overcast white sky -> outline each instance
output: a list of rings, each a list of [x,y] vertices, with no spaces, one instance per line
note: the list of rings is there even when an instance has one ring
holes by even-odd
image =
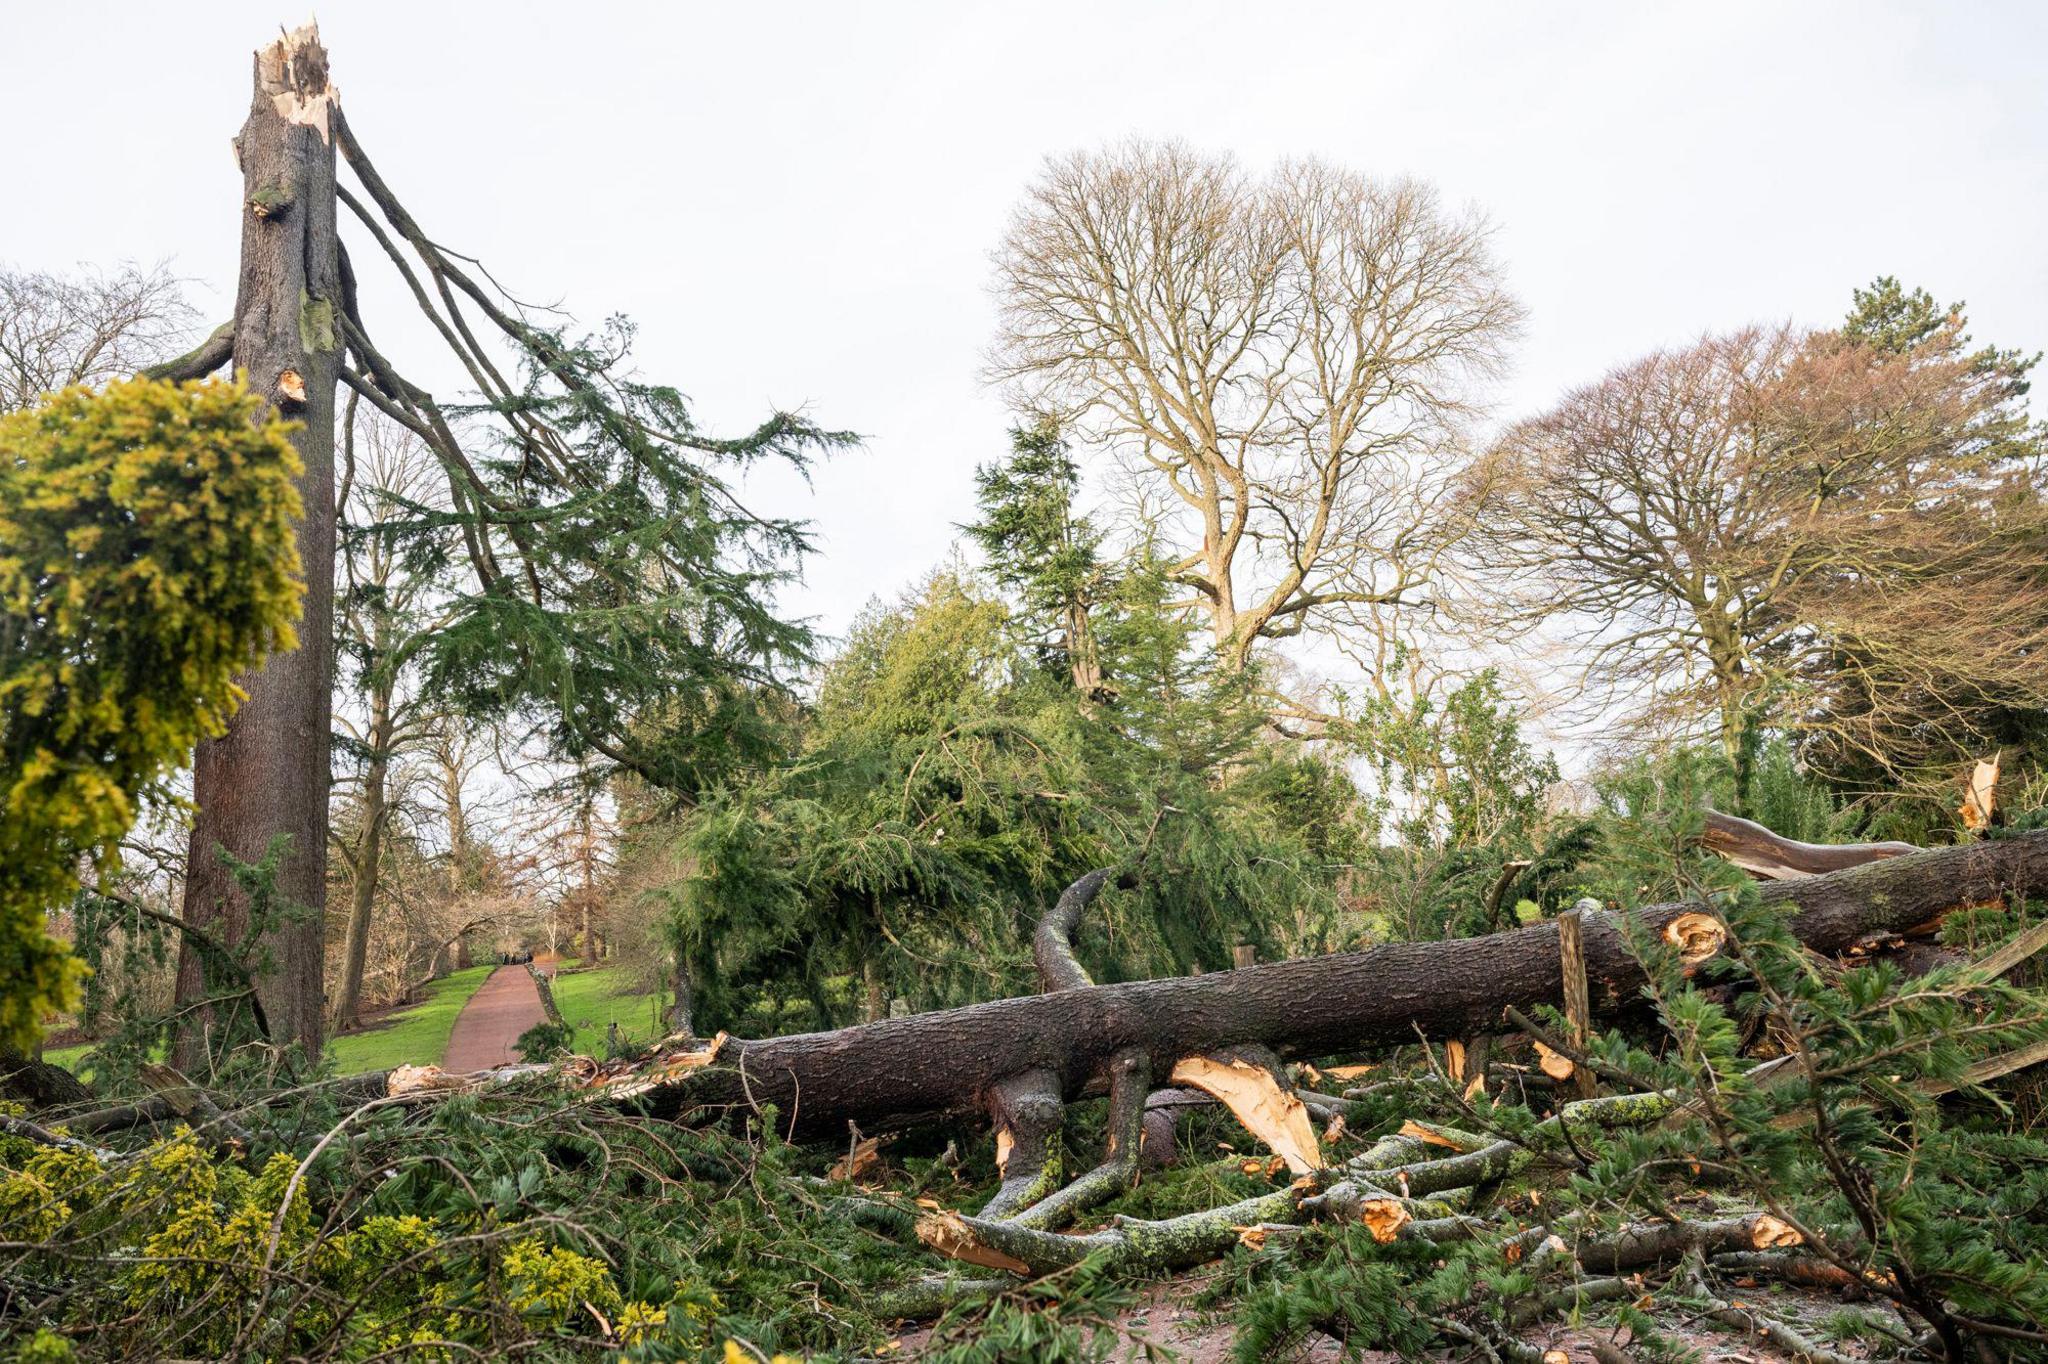
[[[837,631],[871,594],[889,595],[940,559],[971,506],[971,468],[1003,449],[1006,412],[976,376],[992,327],[986,256],[1043,156],[1141,133],[1234,152],[1251,164],[1309,153],[1371,173],[1420,175],[1494,217],[1509,278],[1532,316],[1502,411],[1524,413],[1641,350],[1756,319],[1832,322],[1855,286],[1884,271],[1969,305],[1979,338],[2036,349],[2048,343],[2048,7],[2040,4],[1110,4],[371,4],[344,0],[318,12],[350,123],[430,233],[484,260],[518,294],[562,301],[587,320],[623,310],[642,323],[642,370],[692,394],[707,425],[740,430],[778,404],[866,434],[869,444],[800,485],[766,489],[775,511],[814,518],[823,550],[796,605]],[[199,283],[205,312],[224,319],[233,295],[239,185],[228,147],[249,100],[249,51],[306,14],[285,3],[103,4],[0,1],[0,123],[13,150],[0,186],[0,260],[35,268],[164,258]],[[369,296],[372,329],[403,366],[411,345],[394,295]]]

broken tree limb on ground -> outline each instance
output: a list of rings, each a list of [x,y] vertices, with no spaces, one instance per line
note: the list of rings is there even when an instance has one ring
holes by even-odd
[[[1827,845],[1806,843],[1781,837],[1759,823],[1708,809],[1700,841],[1703,846],[1762,880],[1780,880],[1822,874],[1885,859],[1924,851],[1911,843],[1897,842]]]
[[[1256,1043],[1284,1056],[1310,1056],[1429,1037],[1452,1038],[1497,1030],[1505,1007],[1557,1003],[1563,990],[1556,926],[1545,922],[1501,934],[1456,941],[1394,944],[1362,952],[1286,961],[1208,975],[1076,988],[817,1033],[751,1041],[727,1039],[716,1063],[663,1074],[663,1057],[642,1064],[631,1089],[660,1117],[719,1107],[776,1105],[787,1131],[838,1137],[852,1119],[865,1131],[981,1109],[998,1083],[1033,1070],[1050,1071],[1064,1100],[1101,1086],[1112,1058],[1137,1047],[1163,1078],[1183,1059]],[[1836,954],[1870,934],[1930,932],[1950,910],[2048,890],[2048,832],[1893,857],[1842,871],[1764,885],[1761,896],[1792,908],[1791,931],[1816,952]],[[1587,916],[1583,944],[1593,1011],[1607,1014],[1634,998],[1644,979],[1615,915]],[[1689,904],[1665,904],[1637,912],[1638,925],[1700,961],[1718,951],[1726,935],[1714,917]]]

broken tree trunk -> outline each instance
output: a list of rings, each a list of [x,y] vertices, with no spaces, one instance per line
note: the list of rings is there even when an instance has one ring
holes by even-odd
[[[288,33],[255,54],[253,107],[235,143],[244,181],[241,258],[232,347],[234,366],[275,408],[304,426],[290,438],[305,467],[297,483],[304,504],[297,544],[306,585],[297,650],[273,655],[261,671],[239,679],[248,696],[223,736],[201,742],[195,754],[193,827],[183,905],[183,919],[225,942],[244,942],[249,924],[248,899],[218,855],[222,848],[245,862],[260,862],[279,834],[291,840],[275,880],[279,901],[300,911],[266,935],[275,968],[255,983],[275,1044],[298,1041],[313,1058],[320,1054],[324,1022],[322,984],[331,728],[331,659],[334,543],[333,476],[334,389],[340,356],[335,311],[340,296],[334,148],[329,134],[338,103],[315,26]],[[195,1006],[210,993],[201,958],[188,937],[181,952],[177,1000]],[[191,1070],[198,1039],[188,1035],[180,1057]]]
[[[1568,1026],[1568,1037],[1574,1047],[1583,1053],[1591,1034],[1591,1010],[1583,947],[1584,912],[1576,907],[1557,916],[1563,987],[1564,1010]],[[1596,1080],[1591,1071],[1582,1066],[1574,1066],[1569,1073],[1578,1097],[1591,1099],[1597,1091]]]
[[[716,1105],[776,1104],[789,1131],[837,1137],[850,1119],[867,1131],[982,1108],[1001,1081],[1035,1070],[1047,1072],[1063,1099],[1100,1084],[1113,1058],[1136,1048],[1163,1077],[1183,1059],[1255,1044],[1295,1057],[1412,1041],[1418,1029],[1434,1039],[1468,1036],[1500,1028],[1505,1007],[1559,1002],[1562,986],[1557,927],[1545,922],[1502,934],[1456,941],[1394,944],[1364,952],[1279,962],[1214,975],[1073,988],[822,1033],[723,1044],[715,1066],[691,1066],[663,1079],[661,1059],[642,1066],[633,1087],[652,1111],[667,1116]],[[1908,933],[1932,928],[1948,911],[2017,894],[2048,893],[2048,832],[1891,858],[1834,873],[1765,885],[1762,897],[1793,908],[1792,931],[1820,953],[1837,953],[1872,932]],[[1645,979],[1613,915],[1589,915],[1583,925],[1583,951],[1594,1013],[1611,1012],[1634,997]],[[1638,912],[1639,923],[1699,960],[1716,954],[1726,937],[1717,919],[1692,905],[1668,903]]]

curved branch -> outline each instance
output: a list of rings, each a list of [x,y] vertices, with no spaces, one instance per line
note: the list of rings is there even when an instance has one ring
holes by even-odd
[[[1074,882],[1061,894],[1053,908],[1041,920],[1033,938],[1033,954],[1044,993],[1088,987],[1096,984],[1074,955],[1071,938],[1083,912],[1115,873],[1115,868],[1103,868],[1088,873]]]
[[[171,360],[140,370],[139,377],[180,382],[202,378],[217,370],[232,358],[235,338],[234,322],[230,321],[220,325],[195,349]]]
[[[1759,823],[1708,809],[1705,813],[1706,826],[1700,840],[1702,845],[1762,880],[1781,880],[1836,871],[1874,861],[1923,851],[1914,844],[1893,841],[1857,844],[1819,845],[1783,838]]]

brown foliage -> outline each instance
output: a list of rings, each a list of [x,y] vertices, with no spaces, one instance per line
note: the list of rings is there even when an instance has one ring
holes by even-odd
[[[1587,645],[1602,701],[1633,695],[1636,718],[1678,730],[1704,722],[1740,764],[1746,739],[1763,723],[1804,730],[1812,752],[1837,769],[1857,762],[1893,781],[1955,761],[1991,740],[2000,710],[2048,703],[2048,507],[2012,376],[1963,353],[1954,328],[1902,354],[1831,334],[1752,328],[1646,357],[1567,397],[1552,412],[1516,426],[1479,465],[1469,488],[1483,528],[1479,565],[1493,585],[1488,618],[1526,627],[1563,617]]]

